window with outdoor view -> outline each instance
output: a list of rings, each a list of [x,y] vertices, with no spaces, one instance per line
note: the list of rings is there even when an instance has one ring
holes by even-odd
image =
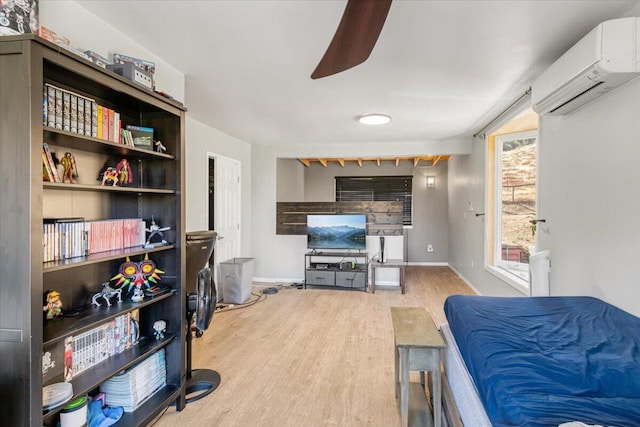
[[[496,242],[500,243],[496,248],[496,258],[497,264],[528,281],[528,268],[529,256],[535,245],[535,234],[530,221],[536,218],[536,142],[537,138],[535,131],[525,133],[509,134],[497,137],[496,142],[497,163],[499,170],[496,176],[500,177],[496,182]]]
[[[529,110],[499,129],[488,137],[488,154],[487,158],[488,176],[488,226],[487,265],[492,272],[510,283],[522,288],[529,288],[529,274],[528,267],[530,254],[535,253],[536,237],[535,219],[536,215],[537,149],[537,116],[533,111]]]

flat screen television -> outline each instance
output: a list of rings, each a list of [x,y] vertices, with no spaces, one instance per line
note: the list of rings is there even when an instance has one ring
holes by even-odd
[[[307,215],[307,246],[311,249],[366,249],[366,215],[348,214],[350,215]]]

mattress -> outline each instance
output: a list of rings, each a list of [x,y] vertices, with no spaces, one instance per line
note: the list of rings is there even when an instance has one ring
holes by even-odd
[[[489,419],[493,426],[556,426],[564,422],[579,421],[589,424],[623,427],[640,426],[640,319],[600,300],[590,297],[546,297],[522,298],[466,296],[456,295],[448,298],[445,303],[445,312],[451,331]]]
[[[480,427],[491,427],[491,424],[487,416],[472,378],[469,374],[448,324],[441,324],[440,330],[446,345],[443,355],[443,363],[448,383],[452,393],[458,413],[465,426]]]

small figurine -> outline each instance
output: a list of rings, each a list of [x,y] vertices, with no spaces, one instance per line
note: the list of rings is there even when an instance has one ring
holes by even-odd
[[[137,285],[136,285],[132,296],[130,301],[136,302],[140,302],[144,300],[144,291],[143,291],[141,286]]]
[[[105,187],[105,184],[115,186],[118,182],[118,174],[115,167],[107,167],[107,169],[103,172],[101,185]]]
[[[116,166],[117,180],[117,184],[121,186],[125,186],[129,184],[133,183],[133,176],[132,169],[130,165],[126,159],[122,159]]]
[[[166,331],[166,321],[164,320],[158,320],[154,322],[153,326],[154,334],[157,340],[163,339],[164,338],[164,334]]]
[[[70,152],[66,152],[64,157],[59,161],[63,168],[62,182],[64,183],[67,178],[69,183],[73,183],[73,178],[78,176],[76,166],[75,158]]]
[[[150,234],[145,244],[145,248],[151,248],[156,246],[167,245],[168,243],[164,238],[163,232],[170,230],[170,227],[161,227],[157,225],[152,216],[151,226],[144,231],[151,233]],[[151,241],[154,236],[159,236],[160,240],[161,241],[152,243]]]
[[[159,141],[155,141],[156,151],[156,152],[160,153],[164,153],[167,149],[166,148],[161,141],[157,140]]]
[[[102,298],[106,303],[109,308],[111,305],[110,298],[117,295],[118,299],[118,303],[122,303],[121,292],[122,292],[121,288],[115,289],[109,286],[109,282],[104,282],[102,285],[102,291],[93,295],[92,299],[92,303],[98,307],[102,306],[98,301],[99,298]]]
[[[47,294],[46,299],[47,304],[43,307],[43,311],[47,311],[46,318],[50,320],[62,315],[62,304],[59,297],[60,294],[56,291],[52,291]]]

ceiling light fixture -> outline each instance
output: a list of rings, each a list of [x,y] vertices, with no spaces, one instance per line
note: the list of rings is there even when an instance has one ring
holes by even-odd
[[[378,125],[387,124],[391,122],[391,118],[389,115],[380,113],[371,113],[367,114],[363,114],[357,117],[357,119],[360,123],[368,125]]]

